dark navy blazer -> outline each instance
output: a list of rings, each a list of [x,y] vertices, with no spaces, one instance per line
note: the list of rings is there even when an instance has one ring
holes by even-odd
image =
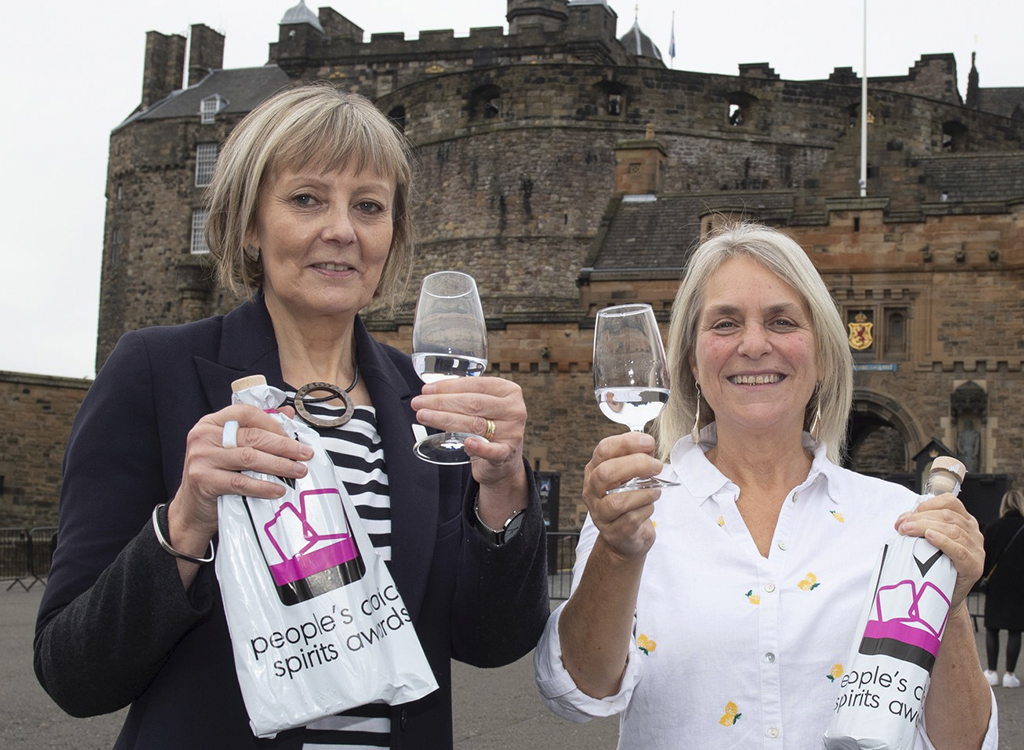
[[[214,565],[203,566],[190,590],[183,591],[174,559],[158,546],[149,520],[154,506],[172,499],[181,481],[187,433],[201,417],[229,405],[233,379],[262,373],[271,385],[284,388],[272,324],[261,297],[225,315],[182,326],[145,329],[124,335],[90,389],[75,420],[65,455],[57,547],[37,623],[34,667],[42,685],[60,706],[77,717],[108,713],[132,704],[116,748],[296,748],[317,733],[301,730],[285,732],[273,740],[256,740],[250,731],[236,676]],[[484,540],[472,526],[472,501],[478,489],[465,467],[439,467],[419,460],[412,453],[414,414],[409,404],[421,385],[407,355],[374,341],[357,318],[356,341],[360,371],[375,407],[388,473],[392,513],[392,572],[441,688],[418,702],[392,707],[392,748],[451,748],[450,658],[481,666],[501,666],[523,656],[535,645],[548,614],[545,548],[539,499],[530,476],[531,498],[522,532],[501,548]]]

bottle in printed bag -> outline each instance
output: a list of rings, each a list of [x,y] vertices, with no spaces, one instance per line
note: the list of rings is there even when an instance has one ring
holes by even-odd
[[[922,537],[896,536],[884,545],[870,581],[872,585],[861,615],[830,723],[823,737],[825,750],[909,750],[914,747],[916,730],[922,714],[929,679],[947,622],[957,572],[950,559]],[[938,457],[932,462],[924,498],[946,493],[958,495],[966,472],[964,465],[952,457]]]
[[[310,470],[305,477],[295,480],[258,474],[259,479],[284,483],[289,490],[280,499],[242,498],[275,587],[283,604],[291,605],[308,600],[362,578],[366,568],[334,478],[334,468],[329,458],[319,451],[307,465]],[[314,432],[276,412],[276,408],[283,400],[284,393],[269,386],[262,374],[237,380],[232,383],[233,402],[253,405],[279,417],[286,429],[303,443],[305,434]],[[325,463],[320,472],[314,470],[313,462]],[[329,482],[318,481],[318,476],[331,478]]]

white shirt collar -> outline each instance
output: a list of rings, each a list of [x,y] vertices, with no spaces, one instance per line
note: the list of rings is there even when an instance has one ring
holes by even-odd
[[[717,444],[717,427],[712,423],[701,429],[699,445],[694,445],[692,437],[688,434],[679,439],[671,450],[669,464],[676,477],[692,496],[705,501],[727,487],[735,487],[731,480],[719,471],[705,456],[706,451]],[[842,482],[838,481],[839,469],[827,457],[825,444],[814,441],[805,431],[802,437],[803,447],[813,454],[812,464],[807,477],[796,490],[809,486],[820,479],[826,482],[825,493],[835,504],[840,501]]]

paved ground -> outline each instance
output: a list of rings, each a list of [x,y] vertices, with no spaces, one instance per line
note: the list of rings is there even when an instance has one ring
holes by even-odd
[[[557,718],[540,703],[534,683],[530,656],[499,670],[480,670],[456,664],[454,670],[455,750],[601,750],[615,748],[618,724],[614,719],[599,720],[580,726]],[[56,708],[37,684],[31,666],[31,646],[35,615],[42,589],[38,584],[27,593],[18,588],[0,594],[0,746],[4,750],[35,750],[43,748],[73,748],[77,750],[107,750],[112,746],[122,719],[122,713],[88,719],[73,719]],[[1001,749],[1024,750],[1024,688],[1009,691],[998,686],[995,690],[1000,712]],[[983,654],[984,632],[980,633],[978,642]]]

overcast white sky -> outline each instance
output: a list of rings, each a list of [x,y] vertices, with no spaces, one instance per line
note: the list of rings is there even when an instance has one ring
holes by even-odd
[[[100,3],[64,0],[42,3],[8,0],[0,13],[0,89],[7,92],[0,124],[0,279],[0,370],[74,377],[93,377],[105,200],[105,176],[110,131],[132,112],[140,100],[146,31],[187,34],[192,23],[203,23],[225,34],[225,68],[263,65],[281,17],[297,0],[104,0]],[[640,26],[660,48],[667,62],[673,10],[675,14],[676,69],[736,75],[740,63],[769,62],[784,79],[824,79],[837,66],[862,71],[863,0],[719,0],[714,3],[670,0],[611,0],[621,37],[632,25],[638,9]],[[977,51],[981,87],[1024,86],[1019,41],[1024,22],[1024,4],[1017,0],[868,0],[868,76],[903,75],[922,54],[951,52],[956,55],[961,95],[965,93],[971,50]],[[420,30],[452,28],[459,37],[476,27],[507,26],[505,0],[449,0],[432,4],[417,0],[382,0],[354,3],[343,0],[306,0],[311,9],[328,4],[370,33],[402,31],[414,39]]]

